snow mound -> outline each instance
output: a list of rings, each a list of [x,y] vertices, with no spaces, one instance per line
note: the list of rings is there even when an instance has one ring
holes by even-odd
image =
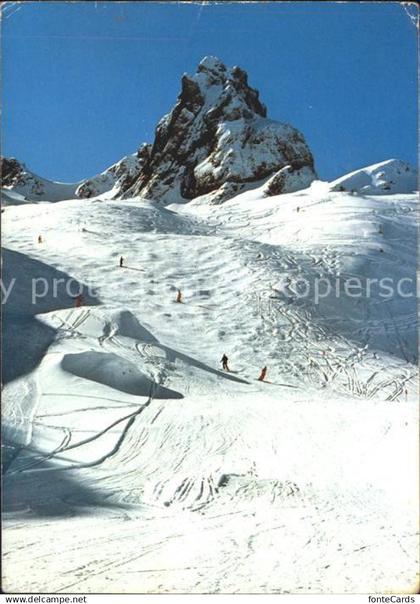
[[[109,331],[115,335],[119,335],[122,337],[132,338],[138,341],[150,343],[157,343],[158,341],[138,320],[130,311],[124,310],[111,314],[111,321],[109,325]]]
[[[341,177],[331,183],[331,191],[350,191],[370,195],[398,194],[411,193],[418,190],[418,172],[407,163],[403,161],[395,159],[390,159],[355,171]]]
[[[179,393],[154,383],[132,363],[113,353],[103,353],[92,351],[65,355],[61,363],[63,369],[68,372],[79,377],[100,383],[123,392],[137,396],[152,397],[156,399],[179,399],[184,397]]]

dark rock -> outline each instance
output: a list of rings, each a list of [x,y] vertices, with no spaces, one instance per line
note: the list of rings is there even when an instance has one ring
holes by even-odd
[[[22,176],[24,172],[24,166],[18,162],[15,158],[6,158],[2,156],[0,158],[1,182],[2,186],[8,187],[15,186],[22,180]]]

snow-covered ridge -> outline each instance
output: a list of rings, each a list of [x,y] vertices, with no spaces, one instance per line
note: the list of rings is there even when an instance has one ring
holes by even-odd
[[[130,187],[139,174],[142,164],[140,152],[136,153],[123,158],[115,164],[108,168],[100,174],[82,182],[76,189],[76,196],[82,198],[89,198],[108,193],[110,197],[116,197],[120,195],[122,191]]]
[[[7,158],[1,157],[1,183],[4,190],[2,193],[2,205],[15,205],[29,201],[46,201],[55,202],[75,198],[79,183],[64,183],[51,181],[38,176],[27,168],[25,165],[14,158]]]
[[[378,195],[403,193],[411,193],[418,190],[418,172],[406,162],[395,159],[390,159],[373,165],[356,170],[337,179],[331,183],[331,191],[347,191],[370,195]]]

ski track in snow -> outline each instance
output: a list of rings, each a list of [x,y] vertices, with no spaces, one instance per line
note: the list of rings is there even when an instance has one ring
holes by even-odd
[[[45,299],[38,300],[36,319],[55,330],[55,338],[32,371],[4,385],[4,422],[13,453],[5,477],[3,582],[7,592],[255,592],[290,593],[409,591],[416,581],[416,477],[406,460],[415,459],[417,442],[415,401],[419,390],[414,356],[415,308],[402,301],[325,299],[319,306],[299,297],[297,278],[370,276],[384,265],[389,274],[407,276],[414,267],[416,197],[412,195],[365,198],[339,193],[316,195],[311,189],[277,198],[257,199],[255,190],[217,207],[192,204],[162,208],[141,200],[113,201],[100,198],[8,207],[3,218],[3,244],[96,287],[100,304],[75,308],[72,300],[51,311]],[[219,360],[226,351],[233,373],[221,372]],[[263,365],[268,365],[268,384],[256,381]],[[184,303],[174,302],[180,287]],[[127,266],[118,268],[120,254]],[[44,244],[35,244],[40,232]]]

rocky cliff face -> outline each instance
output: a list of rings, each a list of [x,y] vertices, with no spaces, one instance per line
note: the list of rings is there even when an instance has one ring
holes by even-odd
[[[289,125],[269,120],[265,106],[260,102],[258,92],[249,86],[246,72],[238,67],[228,68],[217,58],[207,56],[199,65],[196,75],[183,75],[181,92],[172,111],[161,119],[157,126],[153,145],[144,147],[142,153],[142,164],[138,174],[128,186],[122,185],[121,190],[125,197],[140,196],[166,202],[189,200],[202,196],[214,203],[225,201],[247,187],[259,184],[284,168],[288,166],[287,178],[278,178],[275,193],[288,192],[287,184],[300,182],[303,168],[305,187],[316,177],[312,155],[301,133]],[[298,179],[293,179],[294,171],[299,171]]]
[[[0,159],[1,177],[2,187],[16,191],[28,198],[35,199],[41,199],[45,192],[45,189],[43,179],[40,178],[27,169],[25,165],[14,158],[1,157]]]
[[[0,157],[0,165],[2,186],[5,187],[16,187],[16,186],[24,183],[25,179],[27,179],[30,173],[28,173],[24,165],[14,158]]]

